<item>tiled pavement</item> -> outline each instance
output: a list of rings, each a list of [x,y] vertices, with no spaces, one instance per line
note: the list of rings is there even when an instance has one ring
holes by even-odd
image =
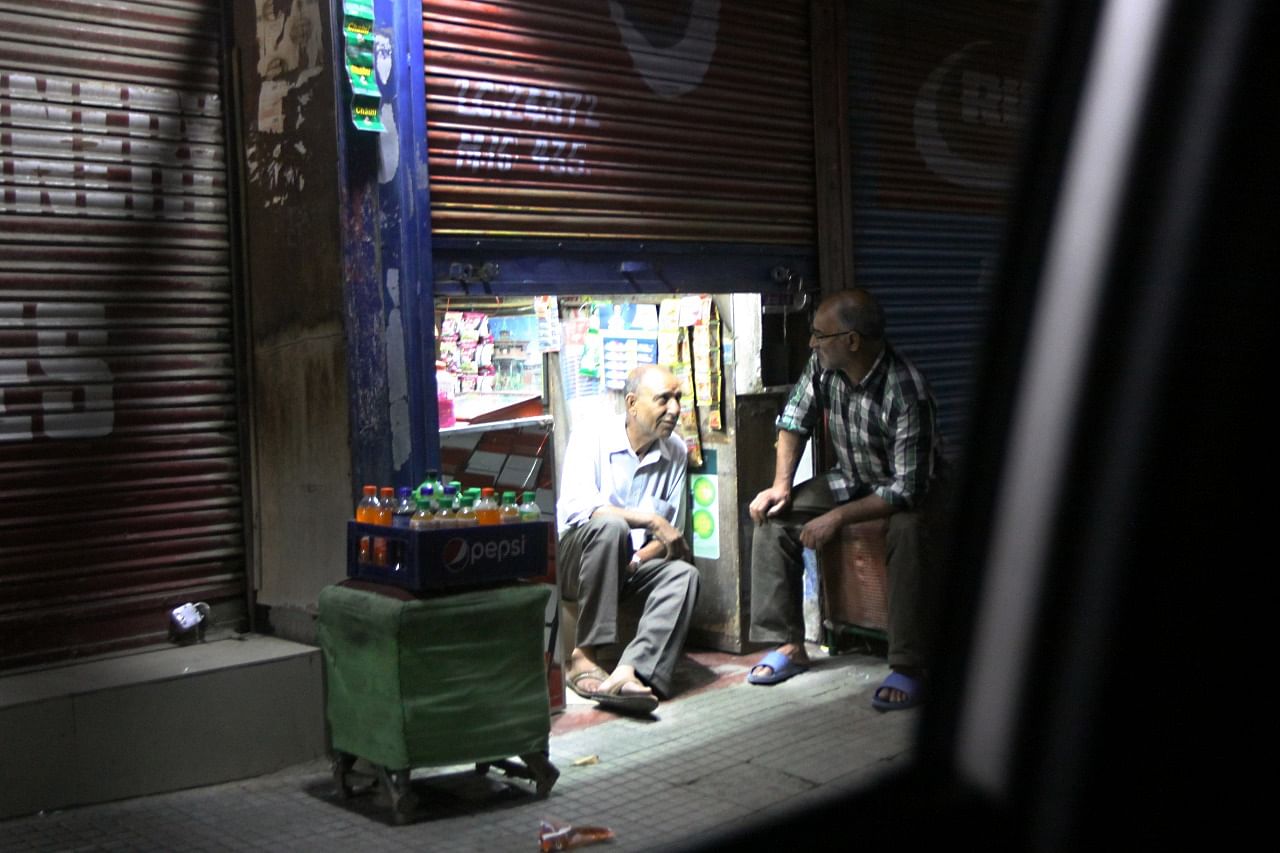
[[[540,819],[550,818],[577,825],[604,825],[615,831],[614,841],[598,850],[664,850],[705,839],[753,820],[858,787],[907,756],[917,712],[880,714],[869,708],[870,693],[888,671],[883,659],[859,654],[829,658],[814,650],[817,665],[808,673],[774,687],[746,686],[742,677],[757,656],[688,655],[679,674],[685,689],[650,720],[617,717],[576,702],[554,720],[550,759],[562,772],[548,799],[537,799],[523,780],[507,780],[496,769],[481,777],[470,767],[416,769],[412,784],[421,804],[408,825],[395,826],[385,800],[374,794],[338,800],[327,762],[312,762],[256,779],[21,818],[0,823],[0,851],[154,850],[159,851],[403,850],[536,851]],[[84,768],[84,772],[110,772],[109,768]]]

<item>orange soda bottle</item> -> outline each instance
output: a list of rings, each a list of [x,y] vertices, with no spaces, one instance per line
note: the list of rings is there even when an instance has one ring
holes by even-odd
[[[477,524],[482,525],[498,525],[501,521],[499,507],[494,494],[495,490],[491,487],[486,487],[481,490],[481,498],[475,505],[475,513]]]
[[[375,523],[379,505],[377,494],[377,487],[373,485],[364,485],[362,489],[362,497],[357,503],[355,510],[355,521],[362,523]],[[369,563],[373,557],[372,550],[372,539],[368,536],[362,536],[359,543],[359,563]]]

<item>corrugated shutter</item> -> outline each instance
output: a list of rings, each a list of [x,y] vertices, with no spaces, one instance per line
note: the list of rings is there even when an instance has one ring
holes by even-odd
[[[245,574],[231,305],[229,230],[220,65],[221,5],[217,0],[42,0],[38,3],[0,0],[0,597],[0,668],[154,642],[165,637],[168,608],[187,601],[207,600],[227,619],[240,620],[245,610]]]
[[[941,427],[954,447],[968,426],[976,366],[987,316],[989,280],[994,271],[1022,122],[1026,64],[1039,6],[1030,2],[943,3],[914,0],[862,0],[849,7],[850,138],[854,199],[854,279],[879,294],[888,316],[890,339],[910,356],[928,377],[939,403]]]
[[[423,5],[430,182],[433,236],[637,238],[659,240],[812,245],[814,235],[813,131],[807,0],[508,0],[482,3],[463,0],[426,0]]]

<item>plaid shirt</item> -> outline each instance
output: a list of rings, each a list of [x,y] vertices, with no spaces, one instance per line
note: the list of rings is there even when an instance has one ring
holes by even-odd
[[[811,435],[823,411],[828,412],[828,427],[838,464],[826,474],[832,493],[839,503],[874,493],[896,507],[916,507],[925,495],[940,462],[941,437],[936,430],[934,401],[921,371],[887,345],[862,381],[854,384],[840,370],[822,370],[815,352],[794,386],[776,427],[806,436]]]

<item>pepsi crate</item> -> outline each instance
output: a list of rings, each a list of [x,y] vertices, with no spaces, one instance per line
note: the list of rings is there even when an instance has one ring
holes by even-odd
[[[347,577],[398,586],[416,592],[455,589],[543,575],[547,572],[549,526],[548,522],[528,522],[433,530],[415,530],[348,521]]]

